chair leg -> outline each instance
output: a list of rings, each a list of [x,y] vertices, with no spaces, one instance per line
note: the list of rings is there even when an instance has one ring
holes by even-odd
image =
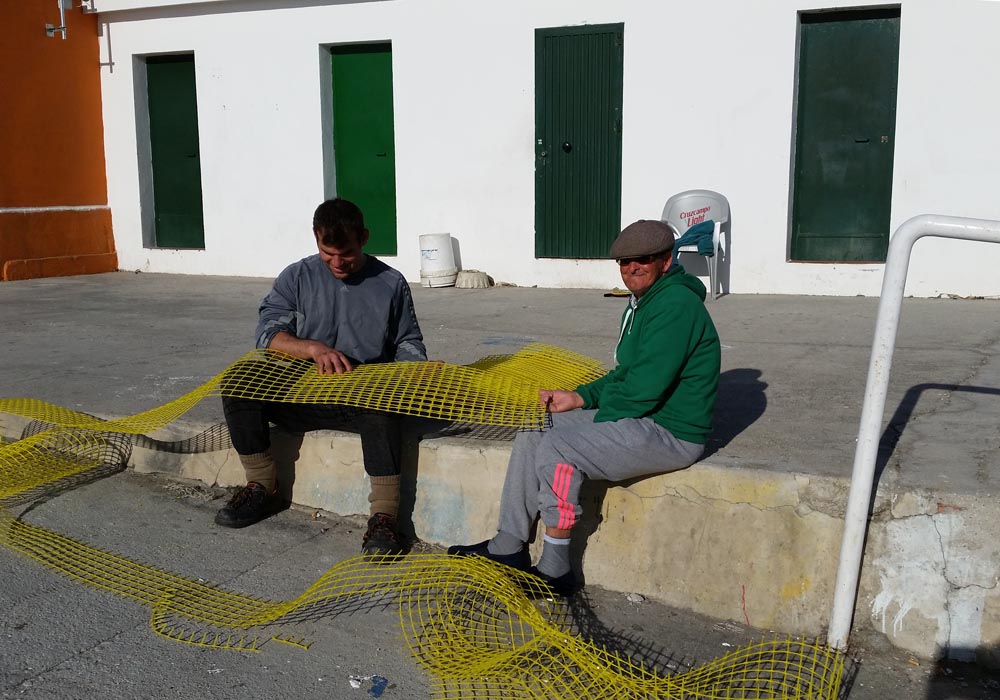
[[[710,285],[710,296],[713,301],[717,299],[717,265],[718,251],[715,255],[708,258],[709,277]]]

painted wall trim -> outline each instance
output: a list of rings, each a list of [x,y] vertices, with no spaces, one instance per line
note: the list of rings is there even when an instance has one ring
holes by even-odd
[[[131,11],[158,10],[175,10],[199,15],[205,11],[214,12],[221,12],[253,6],[252,9],[275,9],[281,6],[320,6],[365,3],[381,0],[285,0],[279,2],[274,0],[91,0],[92,6],[88,11],[103,14]]]
[[[0,209],[0,214],[13,213],[36,213],[47,212],[70,211],[86,211],[109,210],[110,205],[83,205],[79,206],[62,206],[40,207],[1,208]]]

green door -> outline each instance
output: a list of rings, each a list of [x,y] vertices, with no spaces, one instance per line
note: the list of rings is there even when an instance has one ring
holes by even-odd
[[[535,217],[536,257],[569,258],[604,258],[620,229],[621,210],[621,133],[623,70],[623,24],[536,29],[536,72]]]
[[[792,260],[848,262],[885,261],[888,246],[893,162],[900,14],[898,9],[888,10],[801,14],[800,21],[797,110],[790,254]]]
[[[146,69],[154,206],[154,242],[157,247],[176,248],[204,248],[204,235],[194,58],[191,54],[146,57]]]
[[[395,255],[397,251],[394,134],[391,45],[387,43],[340,46],[332,48],[334,158],[337,195],[358,204],[363,213],[371,236],[366,251],[374,254]]]

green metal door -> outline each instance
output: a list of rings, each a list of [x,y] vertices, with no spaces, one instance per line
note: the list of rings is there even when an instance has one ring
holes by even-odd
[[[194,58],[192,54],[146,57],[146,69],[154,207],[154,242],[157,247],[178,248],[204,248],[204,235]]]
[[[391,44],[386,43],[340,46],[332,48],[334,157],[336,173],[336,189],[338,196],[356,203],[362,210],[371,236],[366,251],[376,254],[395,255],[397,251],[394,133]]]
[[[621,129],[623,72],[623,24],[536,29],[536,191],[535,213],[536,257],[571,258],[606,258],[610,246],[620,229],[621,210]]]
[[[790,254],[792,260],[854,262],[886,260],[889,234],[897,84],[900,13],[895,9],[885,10],[801,14],[800,21],[797,110]]]

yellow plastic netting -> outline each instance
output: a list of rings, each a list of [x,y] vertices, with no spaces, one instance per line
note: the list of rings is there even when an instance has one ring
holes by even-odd
[[[132,599],[150,608],[152,628],[160,635],[189,644],[254,652],[270,640],[307,648],[309,643],[283,632],[279,626],[390,603],[398,606],[404,637],[416,661],[432,675],[434,696],[441,699],[502,698],[754,698],[835,700],[844,668],[844,655],[818,644],[793,640],[772,640],[750,645],[688,672],[664,676],[572,632],[558,603],[547,602],[543,584],[532,576],[480,559],[415,554],[397,559],[353,558],[337,564],[294,600],[269,601],[227,590],[128,559],[30,524],[0,506],[0,544],[81,583]],[[198,389],[172,402],[135,416],[109,421],[30,399],[0,400],[0,410],[52,426],[15,442],[0,443],[0,502],[11,504],[122,468],[130,439],[163,427],[206,397],[224,395],[303,403],[331,403],[463,422],[539,428],[546,417],[536,398],[539,387],[571,388],[604,372],[596,361],[548,346],[532,345],[513,355],[488,357],[470,366],[421,363],[360,367],[345,376],[319,376],[309,362],[255,350]]]
[[[196,389],[175,400],[145,412],[109,421],[34,399],[0,399],[0,411],[56,426],[0,449],[0,499],[101,464],[107,454],[109,434],[144,435],[168,425],[208,397],[226,396],[303,404],[334,404],[465,423],[524,428],[541,428],[547,416],[538,399],[539,388],[572,388],[604,374],[601,364],[590,358],[545,344],[530,344],[515,354],[489,356],[469,365],[422,362],[363,365],[344,375],[318,375],[313,363],[271,351],[254,350]]]

